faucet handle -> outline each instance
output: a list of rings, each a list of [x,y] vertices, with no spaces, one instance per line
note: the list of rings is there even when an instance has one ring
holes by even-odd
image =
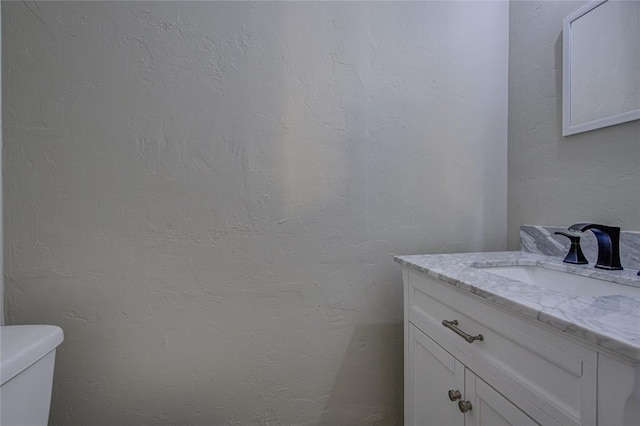
[[[557,231],[553,234],[561,235],[567,237],[570,241],[570,247],[569,251],[562,262],[573,264],[589,264],[581,249],[580,242],[580,235],[570,233],[561,231]]]

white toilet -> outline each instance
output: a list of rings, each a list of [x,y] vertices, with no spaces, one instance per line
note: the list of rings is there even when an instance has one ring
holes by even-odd
[[[60,327],[49,325],[0,326],[0,426],[46,426],[48,422],[53,380],[55,353],[57,347],[63,340],[63,332]]]

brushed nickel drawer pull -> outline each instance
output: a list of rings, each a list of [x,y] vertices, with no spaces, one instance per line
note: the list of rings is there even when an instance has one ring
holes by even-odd
[[[450,329],[457,334],[467,341],[468,343],[472,343],[477,340],[482,341],[484,340],[483,335],[479,334],[476,336],[472,336],[463,331],[458,328],[459,322],[456,320],[451,321],[443,320],[442,323],[443,326]]]
[[[451,402],[452,401],[456,401],[462,398],[460,391],[456,390],[449,390],[448,392],[448,396]]]

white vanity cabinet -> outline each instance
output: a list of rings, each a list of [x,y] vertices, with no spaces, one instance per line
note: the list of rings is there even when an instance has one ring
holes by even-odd
[[[476,426],[506,426],[510,425],[525,426],[533,426],[538,424],[506,398],[481,379],[467,369],[465,372],[465,396],[473,409],[466,413],[466,424]]]
[[[515,425],[523,426],[536,425],[534,421],[503,396],[496,391],[426,335],[416,328],[413,324],[409,324],[407,376],[407,393],[405,423],[411,425],[490,426]]]
[[[573,425],[630,426],[640,424],[640,394],[637,390],[640,379],[640,369],[624,363],[590,345],[533,320],[527,319],[470,292],[433,278],[424,273],[405,266],[403,270],[405,315],[405,424],[421,426],[430,425]],[[460,400],[450,401],[449,390],[460,392]],[[460,411],[459,401],[466,401],[469,409]],[[447,320],[449,328],[442,324]]]
[[[464,426],[464,416],[460,413],[457,403],[449,400],[448,391],[460,393],[460,398],[464,397],[465,366],[461,363],[413,325],[409,323],[408,336],[405,346],[408,345],[405,384],[405,407],[405,424],[412,425],[427,425],[425,424],[460,426]]]

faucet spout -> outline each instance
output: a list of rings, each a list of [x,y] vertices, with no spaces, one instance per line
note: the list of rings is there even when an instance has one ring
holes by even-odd
[[[613,270],[622,270],[619,253],[620,232],[620,228],[609,226],[590,223],[580,223],[569,226],[568,230],[584,232],[591,230],[594,234],[596,238],[598,246],[598,257],[595,267],[600,269]]]

